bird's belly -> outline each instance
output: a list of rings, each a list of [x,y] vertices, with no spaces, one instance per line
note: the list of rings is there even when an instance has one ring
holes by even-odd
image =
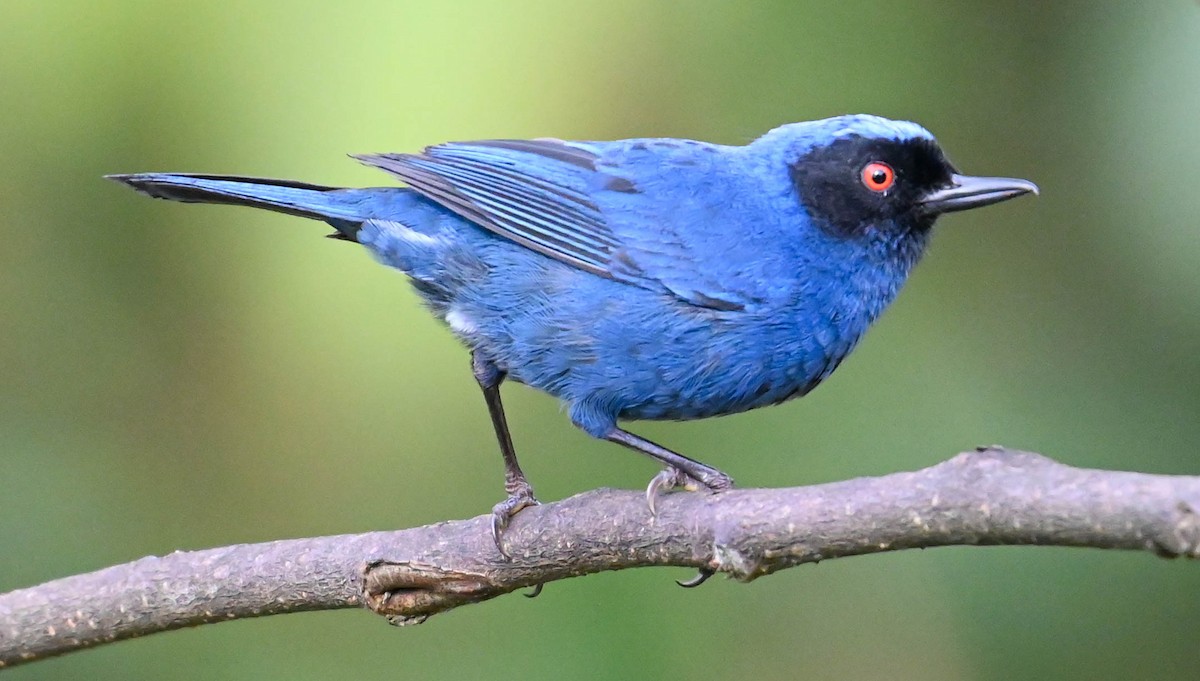
[[[779,403],[805,394],[814,388],[833,370],[849,350],[806,345],[799,336],[791,339],[760,338],[739,343],[717,338],[692,346],[683,346],[696,361],[674,365],[675,373],[656,372],[654,381],[643,384],[634,399],[624,403],[619,413],[621,418],[657,420],[689,420],[735,413]],[[753,333],[735,335],[762,336]]]
[[[851,349],[855,340],[827,326],[805,328],[770,317],[748,313],[699,309],[668,296],[605,281],[604,296],[557,298],[516,315],[509,309],[504,332],[479,339],[478,329],[491,326],[452,311],[445,317],[453,329],[475,333],[480,348],[504,368],[513,379],[570,402],[590,401],[621,418],[687,420],[740,412],[802,395],[817,385]]]

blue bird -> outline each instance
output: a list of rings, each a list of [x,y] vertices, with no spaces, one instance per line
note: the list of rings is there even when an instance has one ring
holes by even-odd
[[[639,451],[665,465],[646,488],[652,513],[658,492],[676,487],[724,490],[733,485],[729,475],[620,428],[620,420],[660,419],[688,420],[740,412],[805,395],[832,372],[896,295],[925,250],[937,216],[1038,192],[1028,180],[960,175],[929,132],[917,124],[862,114],[780,126],[745,146],[725,146],[681,139],[631,139],[615,141],[497,140],[440,144],[417,154],[362,155],[357,160],[392,174],[408,187],[344,189],[291,181],[214,175],[149,173],[110,176],[152,197],[182,201],[252,206],[325,221],[336,230],[334,237],[362,244],[378,261],[407,273],[423,302],[471,351],[473,374],[484,395],[504,461],[507,498],[493,508],[493,538],[503,554],[501,534],[514,514],[538,502],[518,463],[498,390],[506,377],[565,400],[573,423],[588,434]]]

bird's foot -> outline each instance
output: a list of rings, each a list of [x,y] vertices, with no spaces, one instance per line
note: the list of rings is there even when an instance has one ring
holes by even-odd
[[[706,469],[703,479],[696,478],[673,466],[668,466],[658,473],[647,486],[645,494],[648,507],[652,516],[656,514],[656,500],[660,493],[678,488],[690,491],[706,490],[712,492],[722,491],[733,487],[733,480],[727,475],[714,469]]]
[[[509,494],[508,498],[493,507],[492,518],[492,535],[496,548],[506,559],[511,557],[505,549],[502,543],[502,534],[509,524],[513,516],[526,507],[540,505],[539,501],[534,497],[532,487],[524,479],[506,486]]]

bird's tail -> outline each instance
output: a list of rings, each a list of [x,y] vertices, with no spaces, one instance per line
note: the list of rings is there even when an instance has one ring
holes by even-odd
[[[362,219],[358,206],[347,200],[347,190],[286,180],[214,175],[163,173],[143,173],[137,174],[106,176],[151,197],[186,202],[250,206],[330,222],[349,238],[354,238],[352,231]]]

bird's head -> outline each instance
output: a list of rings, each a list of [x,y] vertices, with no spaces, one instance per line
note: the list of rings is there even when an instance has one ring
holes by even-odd
[[[782,126],[761,139],[782,148],[791,179],[805,211],[818,227],[833,236],[849,238],[880,236],[889,239],[906,235],[923,236],[941,214],[989,205],[1028,193],[1037,193],[1037,186],[1023,179],[963,175],[948,161],[934,137],[918,124],[866,115],[853,115]]]

